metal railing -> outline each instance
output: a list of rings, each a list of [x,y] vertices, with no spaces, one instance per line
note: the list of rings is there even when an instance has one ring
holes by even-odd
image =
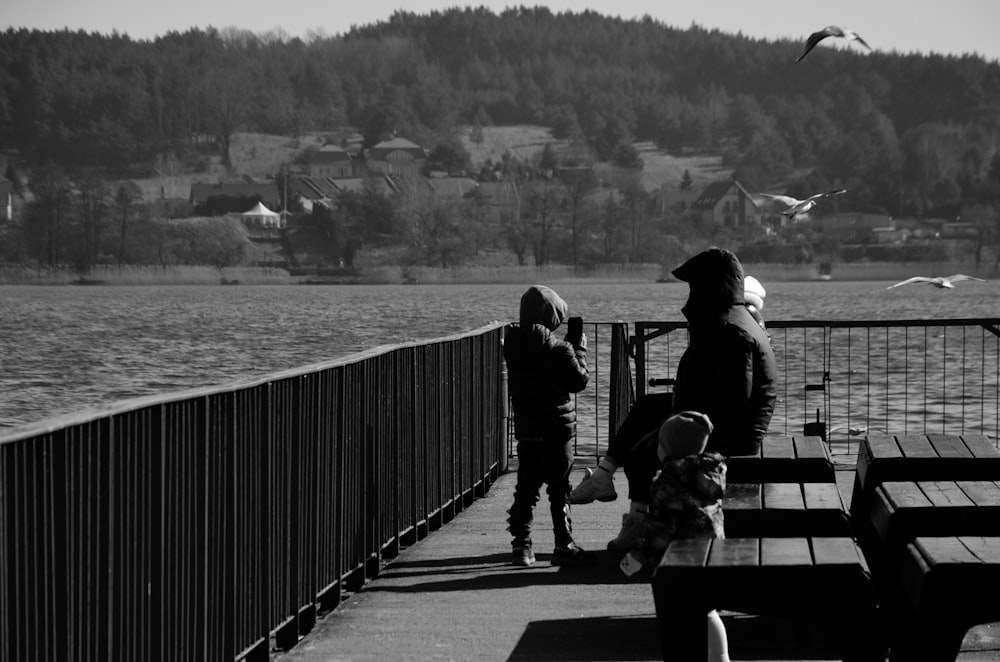
[[[60,419],[0,437],[0,661],[22,662],[32,660],[267,660],[272,646],[287,648],[312,627],[318,613],[331,608],[377,573],[382,560],[442,525],[487,490],[505,466],[506,387],[501,349],[502,325],[492,325],[470,333],[426,342],[392,346],[247,382],[125,402],[111,409]]]
[[[820,434],[831,444],[856,444],[867,431],[895,434],[940,432],[985,434],[996,440],[1000,434],[1000,318],[973,319],[848,321],[766,321],[779,369],[778,400],[769,431],[784,434]],[[685,322],[636,322],[633,346],[637,398],[649,388],[671,385],[681,353],[688,346]]]

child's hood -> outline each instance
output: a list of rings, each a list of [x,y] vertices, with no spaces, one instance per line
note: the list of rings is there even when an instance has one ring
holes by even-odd
[[[530,329],[532,325],[539,324],[552,331],[559,327],[564,320],[568,309],[566,302],[552,289],[542,285],[536,285],[529,288],[521,297],[519,321],[522,329]]]

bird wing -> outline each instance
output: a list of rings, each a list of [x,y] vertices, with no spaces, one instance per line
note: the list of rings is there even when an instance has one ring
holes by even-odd
[[[962,274],[954,274],[954,275],[947,277],[946,280],[953,282],[965,280],[971,280],[983,282],[987,282],[983,279]]]
[[[801,55],[797,58],[796,62],[800,61],[821,41],[827,37],[839,34],[839,29],[834,26],[829,26],[813,33],[808,38],[805,47]]]
[[[820,199],[824,197],[846,193],[846,189],[843,188],[838,189],[826,192],[815,194],[806,199],[809,200],[816,200]]]
[[[758,195],[765,198],[780,202],[789,207],[796,205],[803,201],[788,196],[775,194],[759,193]]]
[[[867,49],[872,50],[871,48],[863,38],[855,32],[851,31],[849,33],[850,38],[857,41]]]
[[[915,276],[890,286],[885,289],[891,289],[899,286],[908,284],[912,283],[925,282],[930,282],[934,279],[927,277],[919,276]]]

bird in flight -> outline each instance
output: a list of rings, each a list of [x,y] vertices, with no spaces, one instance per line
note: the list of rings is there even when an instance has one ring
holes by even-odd
[[[809,197],[804,200],[800,200],[789,196],[773,194],[759,193],[760,196],[780,203],[785,205],[785,209],[780,213],[793,221],[796,215],[805,213],[812,209],[821,198],[846,193],[845,187],[827,192],[815,194]]]
[[[801,55],[797,58],[796,62],[801,61],[819,42],[828,37],[839,37],[857,41],[870,51],[871,47],[855,32],[849,29],[831,25],[811,34],[808,38],[804,49]]]
[[[956,274],[946,277],[935,277],[915,276],[890,286],[885,289],[890,289],[912,283],[926,283],[942,289],[954,289],[954,282],[968,280],[986,282],[984,279],[974,277],[963,274]]]

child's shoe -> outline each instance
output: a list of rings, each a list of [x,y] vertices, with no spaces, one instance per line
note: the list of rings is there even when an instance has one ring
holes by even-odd
[[[590,562],[592,560],[585,550],[575,543],[571,541],[566,546],[557,546],[554,548],[551,563],[556,566],[563,565],[578,565]]]
[[[614,487],[612,476],[607,470],[600,468],[596,472],[587,467],[584,477],[577,487],[572,490],[569,497],[569,502],[575,505],[586,504],[594,501],[609,502],[617,499],[617,494]]]
[[[525,567],[534,564],[536,559],[530,546],[520,546],[518,547],[514,547],[512,553],[512,565]]]
[[[639,540],[642,534],[645,517],[645,513],[641,512],[633,512],[623,515],[622,522],[622,527],[616,538],[608,542],[607,549],[611,551],[626,551],[634,547]]]

